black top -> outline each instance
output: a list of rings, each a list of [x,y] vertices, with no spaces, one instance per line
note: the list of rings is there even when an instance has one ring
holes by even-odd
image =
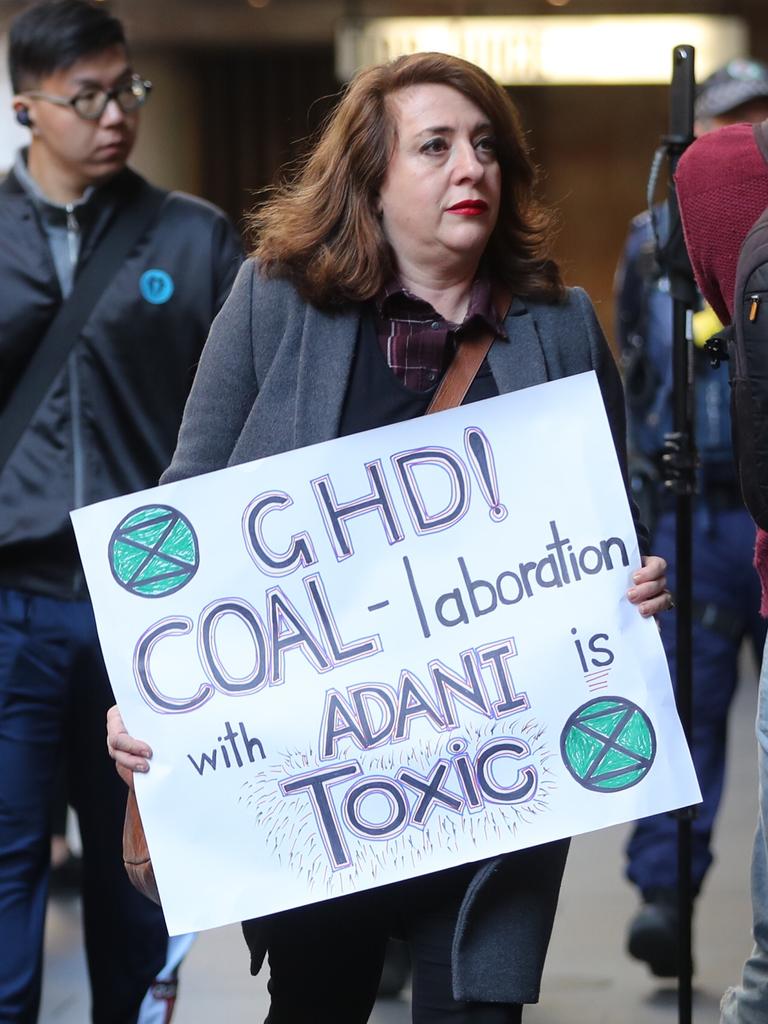
[[[86,593],[69,515],[71,509],[155,485],[172,456],[187,395],[211,322],[226,298],[241,259],[240,240],[222,212],[207,203],[179,193],[169,193],[156,220],[126,258],[95,305],[66,363],[58,374],[0,474],[0,586],[66,599],[83,598]],[[36,204],[11,173],[0,186],[0,392],[0,409],[20,382],[26,366],[63,301],[58,276]],[[77,277],[99,253],[97,242],[111,228],[119,207],[151,186],[127,168],[93,193],[83,209],[82,240]],[[166,284],[165,294],[155,295],[147,283],[158,280]]]
[[[411,419],[424,414],[439,384],[423,391],[416,391],[405,386],[390,368],[378,342],[373,311],[369,309],[361,317],[359,334],[341,416],[339,435],[343,436]],[[486,358],[472,383],[462,404],[497,396],[499,392]]]

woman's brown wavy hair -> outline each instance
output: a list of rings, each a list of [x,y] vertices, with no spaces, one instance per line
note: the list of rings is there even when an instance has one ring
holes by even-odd
[[[396,122],[389,96],[410,86],[435,83],[451,86],[475,104],[488,117],[495,131],[502,183],[499,216],[485,251],[485,263],[492,277],[521,297],[557,303],[565,293],[559,269],[549,254],[552,234],[552,217],[533,196],[536,176],[516,108],[507,94],[487,73],[462,59],[438,53],[418,53],[361,71],[351,82],[292,181],[279,186],[249,220],[257,238],[253,254],[267,277],[289,278],[308,302],[324,307],[371,299],[394,273],[393,257],[376,212],[376,200],[395,146]]]

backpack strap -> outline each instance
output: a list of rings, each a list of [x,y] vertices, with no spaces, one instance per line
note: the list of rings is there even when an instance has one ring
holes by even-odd
[[[70,295],[61,305],[21,376],[0,416],[0,472],[6,464],[44,399],[47,392],[77,341],[96,303],[131,251],[155,220],[168,193],[149,185],[120,207],[113,222],[91,254]]]
[[[768,165],[768,119],[753,125],[753,133],[756,144],[760,152]]]

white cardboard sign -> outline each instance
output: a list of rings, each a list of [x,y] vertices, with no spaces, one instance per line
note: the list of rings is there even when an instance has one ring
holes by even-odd
[[[639,562],[636,538],[597,382],[591,373],[104,502],[72,513],[109,675],[128,730],[153,746],[152,770],[135,782],[169,929],[172,934],[224,925],[694,803],[701,798],[678,719],[658,630],[624,596]]]

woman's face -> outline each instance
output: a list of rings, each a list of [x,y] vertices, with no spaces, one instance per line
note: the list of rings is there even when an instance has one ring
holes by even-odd
[[[487,116],[469,99],[450,86],[439,84],[420,84],[402,90],[390,97],[396,126],[396,144],[378,198],[384,233],[394,252],[399,270],[406,277],[432,270],[473,274],[498,218],[502,174],[497,159],[494,132]]]

